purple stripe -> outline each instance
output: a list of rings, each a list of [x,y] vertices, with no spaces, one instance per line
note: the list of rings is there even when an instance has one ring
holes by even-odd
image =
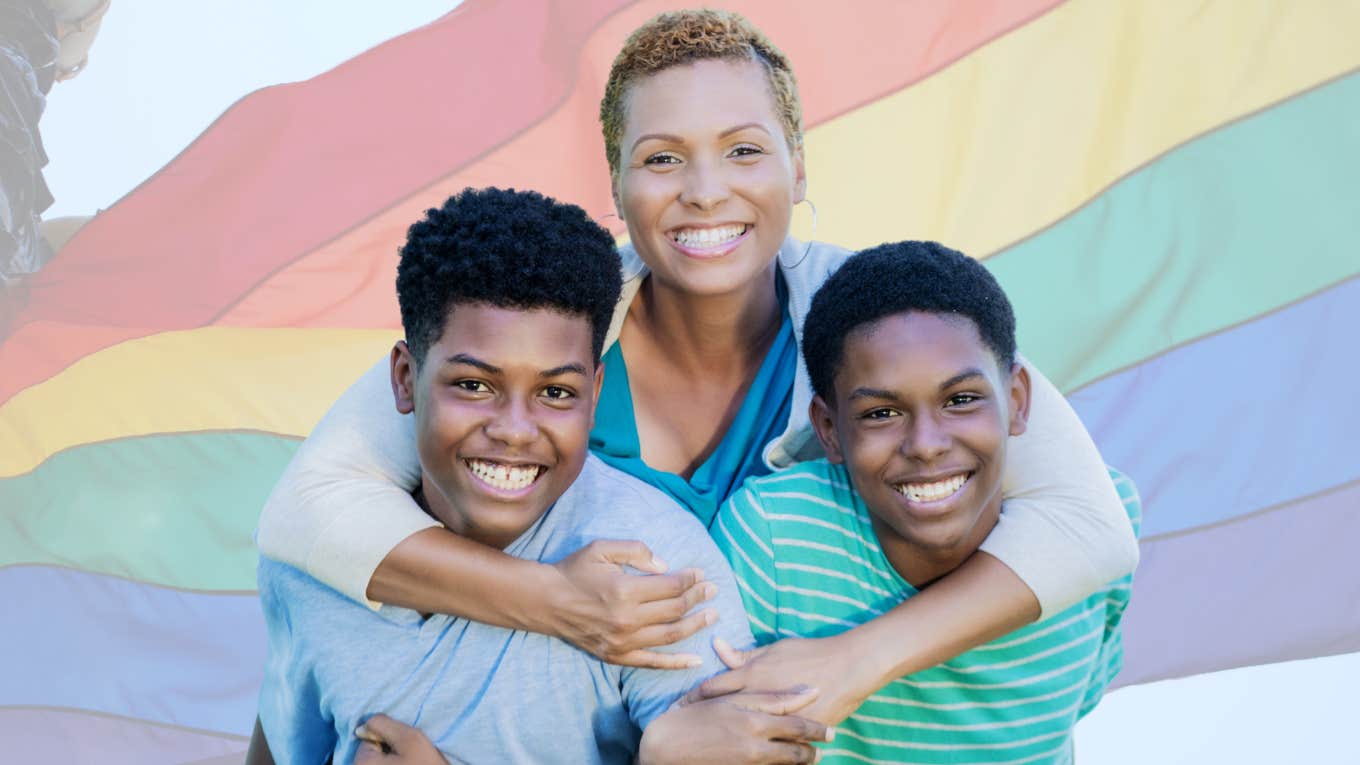
[[[1131,603],[1124,622],[1125,668],[1114,683],[1124,685],[1251,665],[1360,651],[1360,557],[1354,549],[1360,537],[1360,482],[1243,519],[1143,543],[1141,564],[1135,576]]]
[[[104,765],[171,765],[235,755],[238,763],[244,758],[247,739],[207,734],[134,720],[72,710],[31,708],[0,708],[0,740],[4,741],[3,761],[17,763],[100,763]]]

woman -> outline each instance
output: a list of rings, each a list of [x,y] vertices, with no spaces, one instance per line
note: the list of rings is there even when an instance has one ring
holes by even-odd
[[[633,242],[623,251],[626,283],[605,356],[606,376],[591,446],[602,459],[664,489],[706,522],[743,479],[819,455],[807,417],[811,390],[798,355],[797,334],[815,289],[848,253],[828,245],[802,245],[787,237],[792,208],[805,196],[801,109],[787,59],[743,18],[719,11],[687,11],[660,15],[633,33],[613,65],[600,111],[616,206]],[[683,615],[709,592],[692,572],[641,578],[621,573],[624,564],[656,573],[665,567],[634,543],[596,543],[555,567],[514,559],[441,530],[410,500],[419,472],[409,423],[390,413],[385,360],[343,396],[299,452],[262,514],[259,541],[264,553],[301,567],[351,596],[555,635],[612,662],[672,667],[686,659],[649,651],[699,629],[704,614]],[[1138,548],[1094,445],[1060,394],[1031,367],[1035,390],[1029,434],[1012,445],[1004,519],[971,561],[876,621],[829,639],[779,642],[715,685],[721,691],[812,686],[821,694],[798,714],[830,724],[841,720],[879,687],[1060,609],[1134,567]]]

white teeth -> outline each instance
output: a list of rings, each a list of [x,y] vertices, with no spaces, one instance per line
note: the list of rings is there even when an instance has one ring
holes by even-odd
[[[957,492],[968,480],[968,474],[960,474],[951,478],[937,482],[925,484],[901,484],[896,487],[897,491],[913,501],[923,502],[936,501],[947,498]]]
[[[465,462],[473,474],[485,483],[499,490],[513,491],[527,487],[534,482],[543,470],[540,466],[514,466],[479,460],[466,460]]]
[[[676,233],[674,238],[677,243],[688,247],[707,248],[723,244],[736,239],[746,232],[746,225],[733,225],[714,228],[696,229],[684,229]]]

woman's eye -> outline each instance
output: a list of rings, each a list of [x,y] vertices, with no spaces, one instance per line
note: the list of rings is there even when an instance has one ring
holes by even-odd
[[[643,165],[664,165],[677,164],[681,161],[676,155],[665,153],[658,153],[646,157],[643,161]]]
[[[489,387],[484,382],[476,380],[459,380],[454,382],[454,386],[468,392],[477,393],[489,392]]]
[[[543,390],[543,394],[546,398],[558,400],[568,399],[574,397],[574,392],[567,388],[560,386],[548,386]]]
[[[739,157],[747,157],[755,155],[764,154],[764,150],[757,146],[753,145],[743,144],[735,147],[729,152],[730,156]]]

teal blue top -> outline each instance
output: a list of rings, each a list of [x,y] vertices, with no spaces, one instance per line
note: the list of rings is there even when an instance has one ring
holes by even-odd
[[[748,477],[770,474],[762,456],[765,446],[782,434],[790,419],[793,388],[799,357],[787,303],[787,294],[782,277],[777,280],[782,319],[779,331],[724,438],[689,480],[675,474],[651,468],[642,459],[628,375],[620,345],[616,343],[604,353],[605,375],[590,441],[591,450],[605,462],[663,490],[707,525],[711,525],[718,509]]]

